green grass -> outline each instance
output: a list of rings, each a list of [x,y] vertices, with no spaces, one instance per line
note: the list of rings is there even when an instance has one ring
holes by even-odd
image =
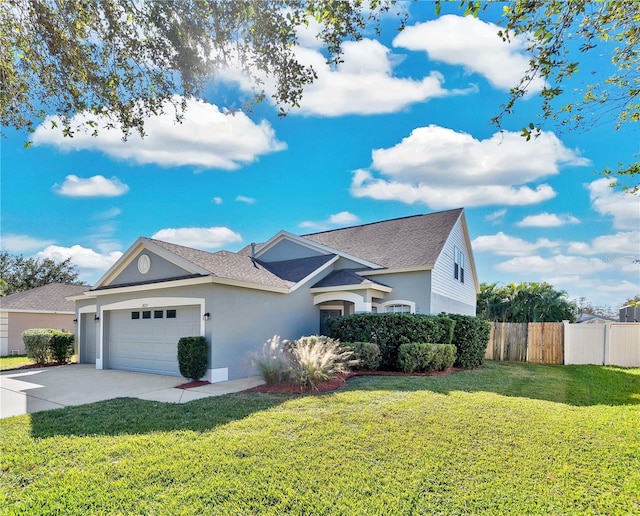
[[[177,405],[122,399],[0,420],[0,514],[380,514],[640,514],[640,370],[581,366],[545,366],[489,363],[482,369],[440,377],[362,377],[351,380],[344,390],[317,396],[238,394]]]
[[[25,365],[33,364],[34,362],[25,355],[16,355],[12,356],[8,356],[0,357],[0,371],[5,370],[15,369]]]

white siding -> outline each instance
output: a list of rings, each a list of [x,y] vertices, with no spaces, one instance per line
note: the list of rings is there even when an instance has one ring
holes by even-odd
[[[461,217],[454,226],[432,271],[432,295],[431,312],[436,313],[443,311],[453,311],[447,308],[459,305],[467,305],[467,312],[472,311],[475,316],[476,295],[475,286],[476,280],[472,257],[471,253],[466,241]],[[454,278],[454,246],[464,253],[465,266],[464,275],[464,284]]]

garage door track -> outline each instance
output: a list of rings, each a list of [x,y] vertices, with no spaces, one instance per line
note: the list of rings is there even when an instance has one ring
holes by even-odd
[[[180,389],[174,388],[186,380],[179,377],[140,373],[116,370],[97,370],[92,364],[71,364],[63,366],[5,371],[0,374],[0,418],[32,413],[40,411],[86,404],[121,397],[132,397],[154,401],[177,403],[183,403],[202,398],[242,391],[263,383],[259,377],[255,377],[211,384],[189,389]]]

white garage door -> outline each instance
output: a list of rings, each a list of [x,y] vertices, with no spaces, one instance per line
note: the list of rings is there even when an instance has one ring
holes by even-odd
[[[180,337],[200,335],[200,306],[182,306],[174,307],[150,308],[110,311],[108,334],[108,368],[169,375],[180,375],[177,359],[177,345]]]

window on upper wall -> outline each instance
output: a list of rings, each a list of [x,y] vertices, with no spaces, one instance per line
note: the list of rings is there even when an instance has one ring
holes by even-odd
[[[464,253],[456,246],[454,246],[454,279],[458,280],[462,283],[464,283],[464,270],[465,264]]]

